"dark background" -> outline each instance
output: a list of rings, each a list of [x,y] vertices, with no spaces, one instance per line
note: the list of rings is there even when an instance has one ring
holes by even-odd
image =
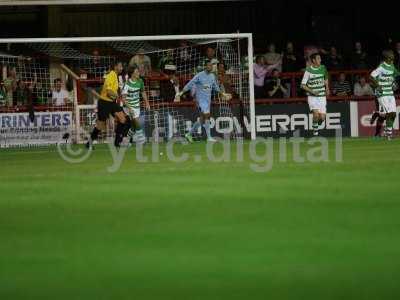
[[[398,10],[386,6],[370,5],[365,2],[337,1],[291,1],[287,0],[277,1],[249,1],[202,3],[136,4],[132,5],[40,6],[0,7],[0,37],[44,37],[142,35],[183,34],[224,33],[240,31],[241,32],[253,32],[256,51],[263,52],[269,42],[276,42],[279,51],[287,40],[293,40],[298,47],[311,43],[327,47],[335,44],[343,54],[350,51],[355,40],[361,40],[370,54],[376,53],[387,45],[390,38],[395,42],[399,37],[397,27]]]

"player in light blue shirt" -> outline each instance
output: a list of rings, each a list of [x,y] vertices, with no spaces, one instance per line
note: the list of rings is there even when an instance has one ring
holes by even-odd
[[[218,83],[215,74],[211,72],[213,71],[213,66],[211,61],[207,61],[205,64],[205,70],[201,72],[194,76],[176,96],[178,99],[185,93],[189,91],[195,86],[195,99],[200,110],[200,120],[194,123],[191,130],[185,136],[189,142],[193,142],[192,136],[198,129],[202,124],[205,129],[208,141],[215,142],[215,139],[211,138],[210,127],[210,111],[212,91],[214,90],[220,94],[225,100],[230,100],[232,95],[222,92]]]

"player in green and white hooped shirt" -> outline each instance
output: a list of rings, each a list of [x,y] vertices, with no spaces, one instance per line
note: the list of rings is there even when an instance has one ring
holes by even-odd
[[[386,119],[385,134],[389,140],[392,136],[392,134],[394,121],[396,117],[396,102],[393,91],[393,87],[395,80],[400,74],[393,64],[395,56],[393,50],[387,50],[383,51],[383,61],[371,74],[370,79],[374,88],[376,92],[379,104],[379,112],[380,116]]]
[[[302,80],[301,84],[301,88],[307,92],[309,108],[313,115],[313,133],[315,136],[318,135],[318,127],[322,124],[325,119],[326,115],[326,96],[329,96],[329,89],[328,74],[326,69],[324,65],[321,65],[321,56],[317,53],[315,53],[310,56],[311,65],[307,67]]]
[[[145,138],[139,117],[140,117],[140,101],[142,97],[145,105],[145,109],[148,110],[150,109],[149,101],[148,100],[147,95],[144,89],[144,83],[140,76],[139,68],[135,65],[128,68],[128,79],[124,85],[122,93],[124,101],[124,108],[126,113],[131,117],[132,121],[132,128],[129,130],[128,135],[132,140],[142,144],[145,140]]]

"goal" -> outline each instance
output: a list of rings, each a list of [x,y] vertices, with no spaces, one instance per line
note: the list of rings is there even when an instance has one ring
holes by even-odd
[[[221,89],[233,95],[233,100],[227,101],[213,94],[211,116],[211,124],[215,135],[233,138],[255,138],[255,117],[253,73],[253,54],[252,35],[247,33],[234,33],[230,34],[147,36],[68,38],[24,39],[6,39],[0,40],[1,87],[9,101],[0,102],[0,121],[3,129],[0,141],[0,145],[39,144],[51,144],[67,136],[72,142],[81,143],[85,141],[96,120],[96,104],[105,76],[111,69],[113,64],[120,61],[124,64],[124,71],[119,77],[121,89],[127,79],[126,70],[131,63],[139,66],[151,107],[149,111],[142,110],[141,118],[148,138],[167,139],[183,136],[198,116],[197,109],[194,101],[195,89],[181,99],[175,99],[175,94],[197,73],[203,70],[205,60],[210,59],[213,64],[213,72],[217,78]],[[58,104],[52,95],[57,78],[61,79],[62,88],[68,92],[68,100]],[[13,81],[29,91],[30,103],[24,103],[16,95],[19,87],[10,87]],[[114,121],[110,119],[102,141],[113,134]],[[47,134],[38,134],[32,139],[31,127],[41,127]],[[18,136],[14,127],[18,127],[21,123],[26,127],[25,136]],[[28,124],[29,111],[37,117]],[[49,117],[52,122],[45,122]],[[60,118],[66,122],[59,122]]]

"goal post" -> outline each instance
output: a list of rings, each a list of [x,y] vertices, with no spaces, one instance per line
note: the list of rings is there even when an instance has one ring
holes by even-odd
[[[253,66],[254,60],[253,55],[254,53],[252,36],[251,33],[248,39],[248,63],[249,85],[249,103],[251,131],[251,139],[254,140],[256,139],[256,130],[255,109],[255,103],[254,82],[254,71]]]
[[[152,128],[159,126],[163,128],[165,136],[183,135],[188,129],[196,114],[194,105],[195,91],[189,91],[187,98],[177,102],[170,95],[168,99],[160,96],[162,85],[170,79],[166,65],[173,68],[178,90],[182,88],[194,75],[202,70],[202,60],[207,57],[206,48],[214,48],[215,62],[215,73],[221,88],[230,90],[234,95],[232,102],[221,99],[217,94],[213,94],[212,118],[214,117],[214,128],[224,135],[231,129],[230,136],[256,138],[253,60],[253,42],[251,33],[230,33],[224,34],[145,36],[85,37],[53,38],[18,38],[0,39],[0,65],[2,69],[2,81],[6,81],[7,73],[4,68],[17,66],[17,78],[34,86],[39,80],[40,86],[49,96],[54,87],[53,82],[58,73],[53,70],[58,68],[68,76],[64,84],[69,84],[72,107],[63,108],[71,111],[73,133],[76,142],[83,142],[83,134],[94,125],[97,96],[103,83],[104,76],[116,61],[123,61],[126,68],[135,55],[151,57],[150,72],[142,75],[145,85],[145,89],[151,101],[151,112],[143,112],[143,121]],[[124,73],[120,78],[120,88],[128,78]],[[44,109],[56,109],[50,99]],[[35,86],[32,93],[39,93]],[[186,45],[181,45],[180,41],[185,41]],[[0,114],[5,111],[0,106]],[[21,62],[20,56],[26,59]]]

